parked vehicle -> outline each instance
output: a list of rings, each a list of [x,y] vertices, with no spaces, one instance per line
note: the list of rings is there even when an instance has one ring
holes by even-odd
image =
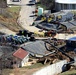
[[[30,5],[35,5],[36,1],[35,3],[35,0],[31,0],[30,2],[29,0]]]

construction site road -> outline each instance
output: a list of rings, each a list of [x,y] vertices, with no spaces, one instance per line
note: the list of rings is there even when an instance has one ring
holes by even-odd
[[[32,32],[37,31],[39,31],[39,29],[34,26],[29,26],[32,25],[32,23],[33,23],[35,18],[33,13],[31,12],[35,11],[35,5],[31,5],[29,4],[30,0],[22,0],[21,3],[21,9],[20,13],[19,22],[22,26],[23,28],[28,30]]]

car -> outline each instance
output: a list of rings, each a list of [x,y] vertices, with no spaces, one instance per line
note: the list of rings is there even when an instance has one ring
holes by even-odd
[[[35,5],[36,1],[35,3],[35,0],[31,0],[29,3],[31,4],[29,5]]]

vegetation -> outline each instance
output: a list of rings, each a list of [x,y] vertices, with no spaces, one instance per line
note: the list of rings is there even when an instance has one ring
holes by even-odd
[[[45,11],[47,9],[45,5],[41,4],[41,2],[40,2],[36,4],[37,8],[38,6],[42,7]]]
[[[31,66],[27,66],[22,68],[18,68],[16,67],[13,69],[3,69],[2,71],[2,75],[14,75],[12,74],[17,75],[21,75],[25,74],[26,75],[30,75],[36,71],[43,67],[48,65],[49,64],[44,65],[41,63],[37,63],[33,64]],[[30,72],[31,74],[29,74]]]
[[[4,69],[3,71],[2,69],[2,75],[8,75],[13,72],[11,71],[13,70],[8,69]]]
[[[21,8],[20,6],[15,6],[17,7],[9,7],[7,8],[10,12],[19,14],[19,12]]]
[[[31,69],[43,67],[45,65],[41,63],[34,63],[36,64],[32,64],[31,66],[26,66],[25,68]]]
[[[69,71],[61,73],[60,75],[76,75],[76,70],[72,70],[74,71]]]
[[[24,29],[17,23],[17,20],[19,16],[20,7],[9,7],[7,8],[0,8],[0,25],[2,25],[2,26],[7,28],[11,30],[16,32],[20,30],[20,29]],[[0,28],[1,28],[1,27],[0,26]]]
[[[72,10],[71,12],[75,15],[76,15],[76,10]]]

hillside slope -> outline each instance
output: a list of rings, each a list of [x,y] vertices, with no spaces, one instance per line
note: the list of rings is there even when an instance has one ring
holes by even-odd
[[[23,29],[17,22],[18,16],[19,18],[19,13],[20,7],[10,7],[6,8],[0,8],[0,31],[4,33],[5,32],[7,34],[13,34],[13,32],[17,32],[21,29]],[[4,30],[5,30],[5,31],[4,32]]]

